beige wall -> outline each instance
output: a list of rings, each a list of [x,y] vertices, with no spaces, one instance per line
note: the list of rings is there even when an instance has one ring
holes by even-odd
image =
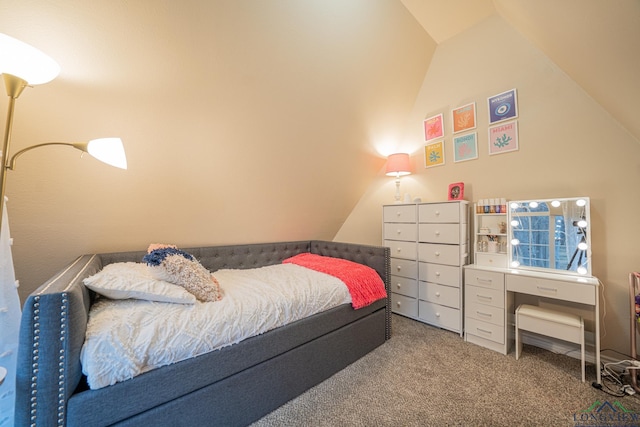
[[[436,45],[399,1],[377,0],[180,0],[3,0],[0,4],[0,31],[39,47],[59,62],[63,72],[53,82],[26,90],[17,101],[12,151],[40,142],[52,140],[71,141],[104,136],[121,136],[130,163],[127,172],[111,168],[68,148],[50,147],[25,154],[9,177],[8,206],[16,270],[22,298],[76,256],[84,253],[144,249],[152,242],[176,243],[180,247],[318,238],[331,240],[385,161],[375,150],[372,142],[399,135],[414,102]],[[6,103],[0,102],[0,117],[5,117]]]
[[[516,31],[496,15],[458,36],[438,45],[402,140],[397,145],[397,150],[411,152],[415,173],[403,179],[401,190],[426,201],[446,200],[447,184],[459,181],[465,182],[465,199],[472,201],[482,198],[497,197],[516,199],[589,196],[591,200],[593,255],[593,273],[604,283],[603,326],[602,347],[629,353],[629,320],[628,273],[639,268],[637,240],[640,236],[640,223],[637,219],[640,206],[636,188],[640,182],[640,143],[546,57]],[[369,187],[335,238],[339,240],[377,244],[381,242],[381,204],[393,202],[394,181],[384,176],[382,167],[377,178]],[[520,151],[489,157],[487,145],[487,97],[514,88],[518,91]],[[453,163],[450,109],[471,102],[477,102],[479,160]],[[446,165],[434,168],[424,169],[422,119],[441,112],[445,114]]]

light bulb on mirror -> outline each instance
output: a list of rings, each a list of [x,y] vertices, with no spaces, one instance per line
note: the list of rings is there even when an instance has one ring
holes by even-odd
[[[510,224],[511,224],[512,227],[518,227],[520,225],[518,220],[514,220],[516,219],[512,220]]]
[[[513,201],[510,205],[510,208],[513,210],[519,209],[517,208],[519,207],[518,203],[514,202]]]
[[[561,205],[561,202],[557,200],[555,200],[551,202],[551,204],[552,206],[557,208],[558,207]]]
[[[577,247],[579,248],[577,249],[583,250],[583,251],[588,249],[588,246],[586,242],[580,242]]]
[[[586,200],[582,199],[578,199],[576,202],[576,205],[580,207],[582,207],[586,205]]]
[[[587,227],[588,224],[586,220],[583,219],[578,221],[577,224],[578,227],[583,228]]]
[[[533,201],[529,203],[529,207],[534,209],[538,207],[539,206],[538,202]]]
[[[577,273],[582,275],[587,274],[587,268],[583,266],[579,266],[577,269]]]
[[[514,246],[518,246],[520,243],[520,241],[516,238],[515,238],[511,240],[511,244]]]
[[[520,262],[516,260],[515,260],[511,262],[511,267],[516,268],[520,266]]]

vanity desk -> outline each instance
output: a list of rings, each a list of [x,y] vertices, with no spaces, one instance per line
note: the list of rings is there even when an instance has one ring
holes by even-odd
[[[593,333],[592,343],[597,375],[597,383],[601,382],[600,368],[599,283],[596,277],[571,275],[553,272],[491,267],[472,264],[465,266],[465,340],[507,355],[513,347],[515,327],[514,322],[515,310],[522,301],[552,308],[558,311],[580,313],[585,319],[585,323],[591,326],[586,329]],[[552,349],[555,343],[548,341],[539,347]],[[539,339],[550,340],[544,336]]]

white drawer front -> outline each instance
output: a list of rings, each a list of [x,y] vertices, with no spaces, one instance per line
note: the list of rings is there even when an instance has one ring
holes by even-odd
[[[465,268],[464,273],[464,281],[466,285],[471,285],[488,288],[504,291],[504,274],[496,272],[487,271],[470,268]]]
[[[391,292],[400,294],[411,297],[416,298],[418,297],[418,285],[416,279],[407,278],[391,275],[390,277],[391,283],[390,281]]]
[[[423,204],[419,205],[419,222],[440,223],[456,223],[461,222],[466,223],[466,218],[465,214],[461,219],[460,210],[460,203],[436,203],[434,204]]]
[[[390,261],[391,267],[390,274],[404,277],[413,278],[417,277],[418,268],[416,260],[408,260],[396,258],[391,258]]]
[[[460,308],[460,289],[456,288],[432,283],[420,282],[419,285],[419,299],[457,309]]]
[[[504,327],[486,322],[483,322],[469,317],[466,321],[465,327],[466,333],[474,335],[502,344],[505,342],[505,331]]]
[[[411,241],[415,242],[416,240],[417,229],[416,224],[400,223],[384,223],[383,229],[384,239],[393,240]]]
[[[496,307],[504,309],[504,291],[467,285],[465,287],[465,301],[471,303],[477,303]]]
[[[584,304],[595,305],[595,293],[598,287],[588,284],[581,284],[574,281],[563,281],[525,276],[514,275],[508,274],[506,278],[506,287],[508,291],[517,292],[546,297],[571,301]]]
[[[401,241],[385,240],[384,245],[390,248],[390,255],[391,257],[407,259],[416,259],[416,242],[405,242]]]
[[[461,240],[460,229],[460,224],[450,224],[419,224],[419,241],[422,242],[436,243],[459,244]]]
[[[399,222],[416,223],[416,205],[396,205],[392,206],[383,206],[383,222]]]
[[[427,323],[448,329],[460,331],[461,327],[460,311],[456,309],[424,301],[419,301],[419,318]]]
[[[465,316],[468,318],[472,318],[494,324],[500,326],[504,326],[505,312],[503,308],[490,306],[477,303],[477,302],[469,300],[467,294],[465,304]]]
[[[506,268],[508,265],[508,258],[507,254],[495,253],[476,253],[476,257],[475,264],[483,266],[501,268]]]
[[[425,263],[421,262],[419,264],[419,278],[424,281],[456,287],[460,287],[461,283],[460,272],[460,268],[458,267],[440,264]]]
[[[392,311],[409,317],[416,318],[418,317],[418,300],[413,298],[394,293],[391,293],[391,304]]]
[[[419,243],[418,256],[419,261],[426,262],[458,266],[461,264],[460,247],[456,245],[442,245],[426,243]],[[393,257],[393,250],[391,255]]]

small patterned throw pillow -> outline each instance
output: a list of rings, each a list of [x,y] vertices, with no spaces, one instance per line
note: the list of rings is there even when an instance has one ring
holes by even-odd
[[[195,296],[197,300],[204,302],[209,302],[218,301],[221,297],[221,291],[218,283],[207,269],[203,266],[190,254],[178,249],[172,245],[153,244],[149,247],[147,255],[143,256],[143,260],[147,265],[152,276],[180,286]]]

